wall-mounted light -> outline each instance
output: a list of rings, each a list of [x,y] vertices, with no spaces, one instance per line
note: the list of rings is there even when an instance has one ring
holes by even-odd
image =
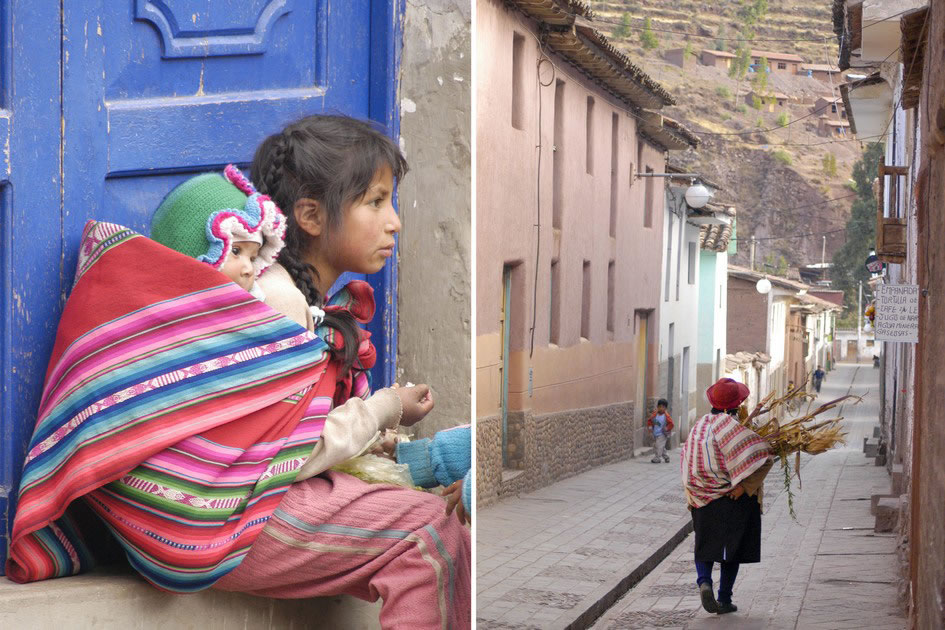
[[[685,198],[686,202],[691,208],[700,209],[704,207],[712,197],[711,193],[705,186],[700,183],[694,183],[685,191]]]
[[[769,293],[772,287],[771,282],[766,278],[768,277],[764,277],[758,280],[756,284],[756,290],[761,294],[765,294]]]

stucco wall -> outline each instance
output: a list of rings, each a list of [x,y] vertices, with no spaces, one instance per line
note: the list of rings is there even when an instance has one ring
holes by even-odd
[[[715,313],[705,313],[700,308],[700,276],[699,272],[700,250],[698,246],[699,228],[685,220],[685,203],[679,208],[685,189],[676,187],[667,192],[664,216],[660,310],[660,376],[657,397],[666,397],[670,404],[671,413],[676,423],[676,433],[686,435],[697,411],[690,401],[697,388],[697,359],[699,352],[699,322],[705,317],[712,318]],[[689,243],[694,245],[694,272],[693,283],[689,284]],[[685,391],[683,391],[684,349],[688,347],[688,364]],[[669,391],[669,376],[670,358],[672,358],[673,377],[672,392]],[[673,324],[672,344],[670,344],[669,324]],[[681,218],[672,211],[682,212]]]
[[[503,267],[512,266],[509,375],[510,409],[529,409],[539,414],[632,400],[637,376],[635,310],[658,307],[661,194],[654,205],[652,227],[643,227],[644,183],[630,176],[639,166],[636,120],[620,105],[555,55],[538,67],[539,50],[533,32],[535,25],[497,0],[477,1],[477,371],[477,417],[499,414]],[[521,35],[521,103],[518,127],[513,126],[513,39]],[[617,217],[615,236],[610,238],[612,122],[617,117],[616,209]],[[557,343],[551,343],[551,260],[557,260],[557,289],[560,299]],[[641,148],[642,162],[659,173],[664,167],[664,153],[646,144]],[[560,160],[558,181],[562,211],[560,229],[553,229],[554,159]],[[585,260],[589,263],[590,293],[587,337],[581,335]],[[593,172],[587,173],[586,116],[588,95],[594,99],[591,135]],[[614,261],[613,330],[608,332],[608,263]],[[559,102],[560,135],[555,139],[556,81],[564,82]],[[654,314],[651,357],[655,357],[658,320]]]
[[[929,26],[924,65],[923,95],[919,102],[923,143],[922,168],[916,196],[921,204],[917,215],[921,264],[918,265],[918,281],[921,288],[919,310],[919,341],[916,358],[918,393],[915,401],[917,422],[914,434],[912,517],[912,557],[915,564],[913,589],[918,604],[915,616],[917,628],[945,626],[945,564],[941,561],[945,544],[945,504],[941,499],[945,491],[945,411],[942,404],[942,393],[945,389],[945,372],[942,368],[942,358],[945,354],[945,337],[940,330],[945,317],[945,251],[939,238],[945,231],[945,215],[940,211],[945,205],[945,135],[945,64],[941,63],[945,50],[945,2],[931,2],[927,21]]]
[[[699,282],[699,334],[697,359],[696,412],[697,418],[709,412],[710,407],[704,394],[705,390],[720,377],[724,367],[721,360],[728,353],[726,340],[727,328],[728,294],[728,277],[727,266],[728,254],[701,250],[700,255]]]
[[[419,434],[427,436],[440,429],[471,421],[471,119],[470,110],[471,94],[471,8],[468,0],[406,1],[400,94],[402,147],[412,169],[399,188],[399,203],[403,229],[400,239],[398,298],[399,333],[398,354],[398,382],[426,382],[434,389],[435,409],[417,428]]]
[[[503,480],[501,416],[477,417],[477,506],[482,507],[503,497],[533,490],[602,465],[630,457],[634,449],[633,432],[633,403],[625,403],[547,414],[535,415],[530,410],[510,413],[509,424],[514,427],[508,438],[521,458],[521,463],[511,475],[508,470]]]
[[[767,352],[768,345],[767,328],[770,293],[766,295],[758,293],[753,282],[729,276],[727,290],[728,303],[732,305],[727,315],[727,352],[733,354],[741,351],[752,352]]]

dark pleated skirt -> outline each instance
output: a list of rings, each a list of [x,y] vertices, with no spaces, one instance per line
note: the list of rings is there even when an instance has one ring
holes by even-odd
[[[739,499],[735,500],[723,496],[700,508],[693,509],[691,513],[694,527],[695,539],[695,560],[706,562],[723,562],[756,563],[760,562],[761,539],[761,507],[756,497],[752,497],[743,494]]]

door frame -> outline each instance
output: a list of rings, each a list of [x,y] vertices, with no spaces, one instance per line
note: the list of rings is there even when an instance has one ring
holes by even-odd
[[[0,573],[4,568],[24,455],[34,426],[45,373],[73,270],[67,267],[67,243],[78,239],[78,234],[63,234],[66,218],[63,164],[63,136],[60,122],[63,118],[63,18],[59,3],[28,3],[23,0],[11,0],[0,7],[0,24],[4,50],[0,64],[0,139],[9,147],[6,160],[0,161],[0,232],[3,290],[0,294],[0,427],[4,439],[0,441]],[[397,142],[400,136],[399,81],[402,55],[405,0],[369,0],[371,40],[375,43],[370,52],[368,114]],[[366,279],[375,291],[376,315],[367,327],[377,348],[377,361],[373,372],[375,387],[390,384],[396,379],[397,333],[397,264],[391,264]],[[39,152],[55,153],[57,160],[36,158]],[[33,155],[33,161],[16,157]]]

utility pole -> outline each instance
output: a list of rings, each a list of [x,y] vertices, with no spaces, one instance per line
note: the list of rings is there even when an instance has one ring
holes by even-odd
[[[753,234],[750,238],[750,267],[751,271],[754,271],[755,251],[755,238]]]
[[[863,311],[862,306],[862,281],[858,281],[858,306],[857,319],[858,323],[857,328],[857,361],[859,364],[860,356],[860,348],[862,324],[862,315]]]
[[[822,251],[821,272],[821,281],[823,282],[826,278],[825,255],[826,241],[826,237],[824,234],[823,239]]]

